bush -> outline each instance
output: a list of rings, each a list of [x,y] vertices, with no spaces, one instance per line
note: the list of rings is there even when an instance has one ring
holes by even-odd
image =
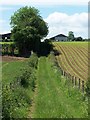
[[[28,62],[29,67],[33,68],[37,68],[38,60],[38,58],[36,54],[34,52],[33,55],[32,54]]]
[[[21,73],[18,77],[17,75],[15,79],[11,84],[13,85],[12,88],[9,84],[8,86],[3,85],[2,92],[2,101],[3,105],[2,110],[2,115],[3,119],[10,118],[18,118],[27,117],[26,114],[27,116],[26,112],[28,112],[28,108],[29,108],[32,101],[31,95],[35,88],[35,82],[36,78],[35,73],[38,63],[38,56],[37,58],[36,54],[33,54],[29,60],[27,65],[26,67],[22,69]],[[22,115],[23,112],[23,117]]]

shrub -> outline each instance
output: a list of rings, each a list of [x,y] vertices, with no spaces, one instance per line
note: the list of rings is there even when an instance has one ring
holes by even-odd
[[[2,92],[2,104],[3,102],[2,106],[3,104],[2,111],[2,115],[3,119],[10,118],[19,118],[21,117],[22,119],[22,114],[23,112],[23,117],[26,117],[26,113],[28,110],[28,109],[30,106],[32,100],[31,99],[30,93],[33,94],[30,92],[33,92],[35,87],[35,82],[36,78],[35,73],[37,66],[38,60],[38,56],[37,58],[36,54],[33,54],[29,60],[27,65],[26,67],[22,69],[21,73],[18,77],[17,75],[14,81],[13,80],[11,84],[13,84],[12,88],[9,84],[8,86],[3,85]]]
[[[31,54],[30,60],[29,58],[28,65],[32,68],[37,68],[38,60],[38,58],[36,54],[34,52],[32,56]]]

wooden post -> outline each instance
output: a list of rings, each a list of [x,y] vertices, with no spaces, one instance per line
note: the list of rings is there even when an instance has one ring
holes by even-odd
[[[78,84],[80,90],[80,79],[79,77],[79,81]]]
[[[68,74],[69,80],[71,80],[71,76],[70,73]]]
[[[82,81],[82,91],[84,94],[84,81]]]
[[[63,77],[64,75],[64,70],[63,72]]]
[[[63,76],[65,76],[65,72],[63,70]]]
[[[64,77],[65,75],[65,70],[64,72]]]
[[[70,81],[71,79],[71,74],[69,74],[70,76]]]
[[[68,72],[67,74],[67,79],[69,79]]]
[[[69,79],[69,74],[67,72],[67,79]]]
[[[72,76],[72,85],[74,85],[74,76]]]
[[[77,78],[75,76],[75,87],[77,84]]]
[[[61,68],[61,75],[63,75],[63,70]]]
[[[65,71],[65,76],[67,80],[67,73]]]

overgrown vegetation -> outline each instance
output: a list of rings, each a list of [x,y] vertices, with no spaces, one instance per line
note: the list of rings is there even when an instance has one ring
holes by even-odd
[[[26,66],[23,69],[22,67],[21,73],[18,77],[17,75],[14,80],[8,84],[3,83],[2,92],[2,115],[3,119],[4,119],[8,118],[6,119],[19,118],[26,118],[28,114],[29,109],[32,102],[33,90],[34,92],[35,84],[36,76],[35,74],[38,62],[38,58],[36,54],[33,54],[28,61]]]

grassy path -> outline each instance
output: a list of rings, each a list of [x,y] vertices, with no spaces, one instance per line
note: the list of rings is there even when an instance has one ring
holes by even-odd
[[[47,59],[49,58],[41,57],[39,61],[38,70],[37,77],[38,75],[37,83],[37,87],[34,104],[33,113],[31,116],[33,118],[70,118],[72,117],[77,118],[81,118],[86,117],[87,113],[86,109],[87,107],[85,102],[83,100],[82,102],[82,97],[80,93],[75,90],[70,89],[70,91],[68,91],[68,87],[65,84],[65,79],[58,75],[57,70],[51,66],[51,62]],[[72,94],[70,95],[67,93],[71,91]]]

